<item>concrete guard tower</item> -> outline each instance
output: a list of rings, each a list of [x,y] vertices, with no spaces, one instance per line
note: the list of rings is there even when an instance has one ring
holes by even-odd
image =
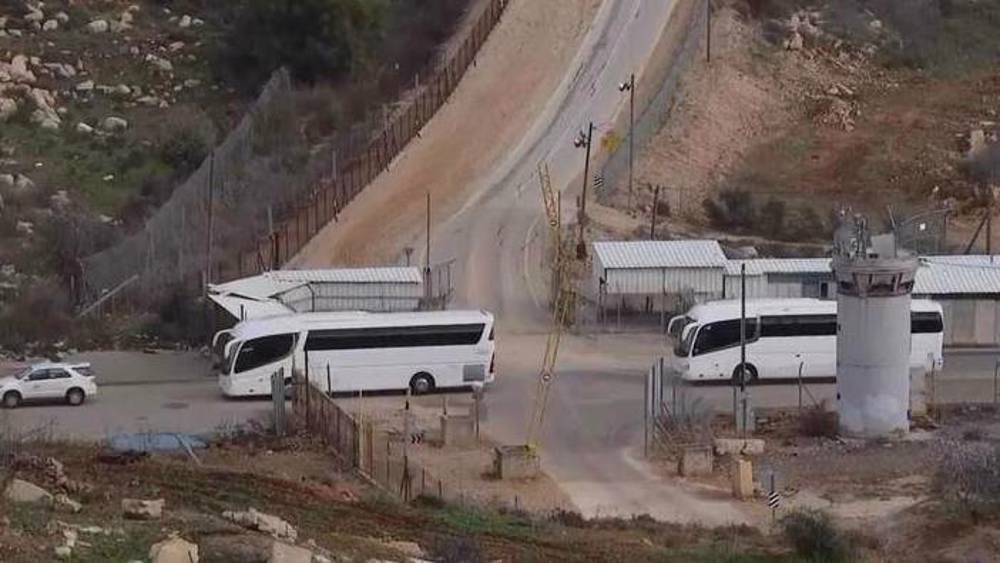
[[[838,293],[837,374],[838,405],[840,430],[844,435],[866,438],[884,437],[909,432],[909,372],[911,341],[911,296],[918,260],[912,253],[896,248],[895,235],[889,234],[871,237],[866,219],[858,215],[842,223],[835,236],[835,252],[832,262]]]

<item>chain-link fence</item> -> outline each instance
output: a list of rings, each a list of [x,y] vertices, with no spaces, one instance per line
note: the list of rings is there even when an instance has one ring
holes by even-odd
[[[505,10],[508,0],[489,0],[459,46],[414,88],[400,93],[393,114],[378,112],[321,146],[308,146],[296,129],[294,97],[287,70],[277,71],[241,123],[140,231],[113,247],[83,260],[83,303],[93,303],[137,275],[138,280],[121,289],[137,297],[124,302],[141,305],[178,286],[196,293],[206,281],[217,282],[276,268],[288,261],[331,219],[384,169],[416,135],[450,96]]]
[[[652,76],[647,78],[659,81],[659,87],[643,109],[636,116],[632,127],[633,145],[637,150],[653,139],[667,121],[674,107],[675,98],[679,90],[681,78],[699,52],[699,47],[705,34],[709,0],[699,2],[689,23],[684,30],[684,38],[677,45],[668,60],[672,61],[663,77]],[[629,167],[629,142],[623,142],[612,152],[599,174],[610,189],[623,185],[627,182]]]

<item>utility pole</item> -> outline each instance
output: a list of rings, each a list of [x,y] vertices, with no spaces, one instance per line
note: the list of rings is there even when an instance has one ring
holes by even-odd
[[[207,228],[206,237],[205,278],[205,286],[203,289],[203,297],[207,297],[208,290],[208,286],[212,281],[212,266],[214,219],[214,151],[210,154],[207,199]]]
[[[657,218],[658,200],[661,186],[657,185],[654,190],[654,194],[652,210],[652,214],[650,230],[650,240],[656,240],[655,230]]]
[[[635,86],[635,74],[631,73],[628,82],[620,84],[619,91],[629,91],[629,132],[628,136],[629,140],[628,151],[628,199],[627,208],[631,211],[633,202],[634,154],[634,108]]]
[[[430,239],[431,235],[431,198],[429,190],[426,195],[426,234],[425,263],[424,271],[425,283],[425,297],[429,303],[433,294],[431,284],[431,270],[430,261],[431,243]]]
[[[706,26],[707,30],[706,37],[706,61],[710,63],[711,61],[711,35],[712,5],[711,0],[706,0],[706,10],[707,14],[706,21]]]
[[[586,205],[587,189],[589,181],[589,168],[591,151],[592,137],[594,127],[593,122],[589,122],[588,130],[584,137],[582,131],[573,144],[578,148],[586,148],[585,166],[583,177],[583,188],[580,201],[578,221],[579,227],[579,231],[577,247],[577,258],[582,261],[587,257],[587,252],[585,236],[586,212]]]
[[[986,229],[986,252],[988,256],[992,256],[992,219],[994,211],[994,206],[995,194],[991,186],[988,190],[988,203]]]

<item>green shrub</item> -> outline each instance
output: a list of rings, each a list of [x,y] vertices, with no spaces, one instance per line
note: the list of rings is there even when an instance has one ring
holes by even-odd
[[[216,66],[219,73],[248,90],[259,87],[276,68],[287,66],[297,80],[313,83],[321,79],[337,79],[346,77],[350,71],[370,58],[370,45],[383,31],[385,4],[382,0],[241,0],[232,3],[230,15],[232,21]]]
[[[805,560],[820,563],[835,563],[851,561],[853,552],[846,539],[835,526],[830,515],[823,511],[807,509],[793,511],[781,519],[781,523],[783,534],[793,547],[799,557]]]

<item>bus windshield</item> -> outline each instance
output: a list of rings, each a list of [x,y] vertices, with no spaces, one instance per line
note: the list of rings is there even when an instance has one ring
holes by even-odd
[[[692,322],[685,324],[684,328],[679,331],[680,337],[675,348],[675,355],[678,357],[688,357],[690,354],[693,341],[698,328],[698,326]]]

